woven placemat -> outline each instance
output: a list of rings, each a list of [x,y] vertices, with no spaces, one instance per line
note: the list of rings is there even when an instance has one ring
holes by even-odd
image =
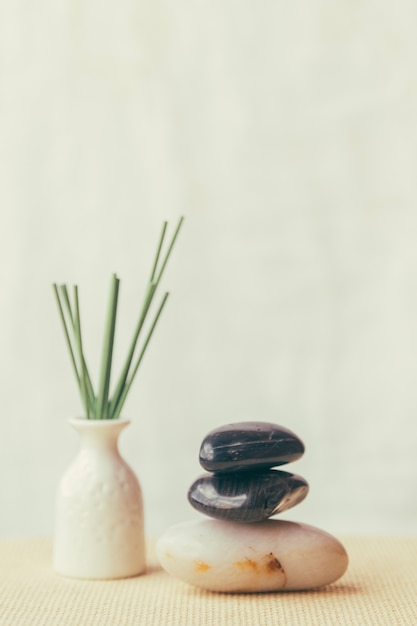
[[[147,574],[136,578],[114,581],[87,581],[67,579],[55,574],[51,566],[51,542],[47,539],[0,540],[0,626],[189,626],[231,626],[236,624],[247,626],[289,626],[384,625],[417,626],[417,538],[396,538],[356,537],[342,539],[349,553],[350,563],[348,571],[341,580],[319,591],[263,594],[224,594],[205,592],[187,585],[170,577],[159,568],[149,547],[149,565]]]

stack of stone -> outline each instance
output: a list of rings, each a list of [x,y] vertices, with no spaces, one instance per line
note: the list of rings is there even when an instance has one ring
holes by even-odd
[[[263,422],[245,422],[220,427],[208,434],[202,442],[199,457],[200,463],[209,473],[197,479],[191,486],[188,493],[189,502],[198,511],[214,519],[182,523],[170,529],[162,536],[157,545],[157,553],[162,566],[170,573],[189,583],[212,591],[243,592],[311,589],[334,582],[345,572],[348,562],[347,554],[340,542],[324,531],[302,523],[268,519],[302,502],[309,491],[305,478],[273,468],[298,460],[304,453],[304,444],[293,432],[281,426]]]
[[[300,458],[304,452],[304,445],[296,435],[282,426],[261,422],[248,422],[223,426],[208,434],[201,444],[199,460],[203,468],[211,473],[196,480],[189,489],[188,498],[191,505],[200,512],[213,518],[244,523],[251,523],[265,520],[294,506],[302,501],[308,493],[308,485],[304,478],[294,474],[270,468],[290,463]]]

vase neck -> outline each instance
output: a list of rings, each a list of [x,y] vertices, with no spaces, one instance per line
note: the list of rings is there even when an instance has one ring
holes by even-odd
[[[73,418],[68,421],[79,434],[81,439],[81,448],[114,450],[117,451],[118,445],[118,438],[120,433],[130,422],[127,420],[92,420],[77,418]]]

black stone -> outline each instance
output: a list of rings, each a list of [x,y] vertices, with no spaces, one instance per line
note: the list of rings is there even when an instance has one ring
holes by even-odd
[[[263,521],[294,506],[302,501],[308,493],[308,484],[302,477],[286,472],[278,470],[267,470],[256,472],[217,474],[207,474],[197,479],[191,486],[188,493],[188,500],[195,509],[208,516],[223,520],[247,523]]]
[[[301,440],[289,430],[279,425],[263,422],[241,422],[220,427],[209,433],[202,442],[199,455],[199,462],[206,471],[216,472],[237,471],[269,468],[282,465],[299,459],[304,454],[304,446]]]

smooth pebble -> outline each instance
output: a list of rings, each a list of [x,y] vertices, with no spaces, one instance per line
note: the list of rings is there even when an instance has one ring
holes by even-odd
[[[269,520],[253,524],[244,524],[207,519],[182,523],[170,528],[162,535],[157,544],[157,554],[162,567],[170,574],[189,584],[211,591],[224,592],[258,592],[314,589],[332,583],[341,577],[347,569],[348,557],[343,545],[327,532],[303,523],[278,520]]]
[[[243,472],[216,474],[207,474],[197,479],[191,486],[188,493],[188,500],[193,507],[200,512],[213,518],[246,523],[258,522],[289,509],[302,501],[308,493],[308,485],[304,478],[294,474],[278,470],[266,470],[254,472]]]
[[[199,458],[200,463],[205,470],[213,472],[237,471],[259,469],[266,469],[288,463],[298,459],[304,454],[304,446],[302,442],[293,432],[279,425],[266,422],[240,422],[219,427],[208,434],[204,439],[200,447]]]

